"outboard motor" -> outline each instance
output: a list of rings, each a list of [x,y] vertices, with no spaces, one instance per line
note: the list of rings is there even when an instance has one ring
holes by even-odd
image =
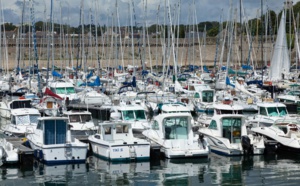
[[[253,145],[251,145],[251,141],[249,137],[247,136],[242,136],[241,139],[241,141],[243,149],[245,155],[248,155],[253,154]]]
[[[204,135],[201,133],[199,133],[199,137],[198,141],[199,145],[201,142],[204,149],[205,149],[204,139]]]

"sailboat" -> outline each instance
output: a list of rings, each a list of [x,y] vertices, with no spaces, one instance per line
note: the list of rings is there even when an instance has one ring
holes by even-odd
[[[285,12],[283,11],[277,35],[276,43],[275,44],[272,58],[270,68],[269,79],[273,81],[276,81],[285,79],[288,77],[286,77],[289,72],[290,66],[290,61],[288,53],[288,47],[287,43],[285,25],[286,23]]]

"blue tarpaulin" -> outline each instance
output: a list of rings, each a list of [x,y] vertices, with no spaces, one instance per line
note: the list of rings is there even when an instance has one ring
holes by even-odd
[[[203,68],[204,72],[209,73],[210,72],[207,67],[208,66],[203,66]]]
[[[226,85],[229,85],[233,87],[234,89],[235,87],[235,85],[231,84],[229,77],[226,77]]]
[[[56,77],[63,78],[63,76],[54,70],[53,69],[52,74],[55,78]]]
[[[148,75],[149,72],[147,70],[143,70],[142,72],[142,76]]]
[[[97,76],[94,82],[90,83],[91,82],[85,83],[83,83],[79,86],[89,86],[93,87],[96,86],[100,86],[101,83],[100,80],[99,76]]]
[[[249,65],[242,65],[242,69],[247,70],[252,70],[252,67]]]
[[[88,78],[92,77],[93,73],[91,70],[90,72],[86,77],[86,79],[90,79]]]
[[[222,66],[221,69],[221,70],[225,71],[223,70],[226,70],[226,66]]]

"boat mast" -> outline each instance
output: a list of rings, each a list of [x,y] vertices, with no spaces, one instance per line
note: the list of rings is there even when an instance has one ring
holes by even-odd
[[[52,39],[54,38],[49,38],[52,37],[53,37],[52,23],[53,19],[52,21],[53,15],[53,0],[51,0],[50,11],[50,17],[49,30],[49,34],[47,34],[48,40],[48,44],[47,48],[48,52],[47,70],[46,81],[46,85],[48,85],[49,75],[49,71],[50,55],[50,47],[51,43],[50,39]],[[52,71],[54,70],[53,63],[53,58],[55,57],[52,57]],[[52,42],[52,48],[53,46],[54,43],[53,42],[53,39]],[[52,49],[52,54],[53,52],[53,48]]]
[[[263,68],[264,68],[263,63],[263,25],[264,27],[263,20],[263,16],[262,18],[263,14],[263,0],[261,0],[261,35],[260,33],[261,37],[261,66],[262,70],[261,68],[262,72],[262,85],[263,83],[263,77],[264,73]]]
[[[242,0],[240,0],[240,40],[241,50],[240,48],[241,52],[241,64],[243,64],[243,28],[242,13]]]
[[[32,34],[34,46],[34,54],[36,62],[37,73],[38,83],[38,91],[41,97],[42,95],[41,84],[40,80],[40,76],[38,64],[38,56],[37,47],[36,32],[35,23],[34,6],[34,0],[30,0],[31,2],[31,7],[30,9],[31,13],[32,29]],[[33,70],[34,72],[34,69]]]
[[[77,47],[77,61],[75,69],[75,76],[77,81],[78,77],[78,65],[79,61],[80,47],[80,26],[82,25],[81,21],[82,23],[82,18],[83,4],[83,0],[81,0],[80,16],[79,19],[78,32]]]
[[[17,74],[18,72],[21,73],[20,64],[21,48],[21,43],[23,35],[23,24],[24,18],[25,4],[25,0],[23,0],[22,16],[21,17],[21,25],[18,30],[19,30],[19,35],[18,50],[17,66]]]

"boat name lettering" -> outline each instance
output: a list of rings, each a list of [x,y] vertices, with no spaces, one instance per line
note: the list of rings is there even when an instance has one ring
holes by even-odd
[[[114,147],[113,152],[122,152],[124,150],[121,148],[115,148]]]

